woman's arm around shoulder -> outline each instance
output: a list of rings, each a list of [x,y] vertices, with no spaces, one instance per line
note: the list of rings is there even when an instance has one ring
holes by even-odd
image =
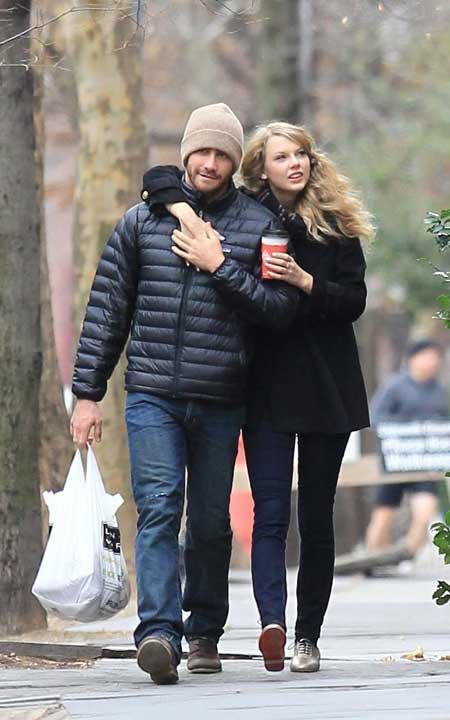
[[[173,165],[157,166],[151,168],[144,173],[141,194],[141,198],[148,206],[151,211],[158,215],[164,214],[167,210],[166,206],[173,203],[186,202],[186,197],[182,188],[182,181],[183,173],[179,168]]]
[[[182,230],[192,236],[205,232],[205,224],[189,204],[182,187],[182,172],[178,167],[172,165],[156,166],[147,170],[143,177],[143,188],[140,195],[151,211],[159,215],[168,212],[178,219]]]

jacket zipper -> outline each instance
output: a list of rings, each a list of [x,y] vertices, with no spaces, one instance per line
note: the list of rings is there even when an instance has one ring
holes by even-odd
[[[192,283],[193,273],[193,267],[189,266],[185,271],[185,279],[177,325],[175,364],[175,388],[174,393],[177,397],[179,386],[179,377],[181,361],[182,343],[182,339],[184,335],[185,322],[186,318],[186,308],[188,292]]]
[[[194,269],[192,265],[189,265],[189,267],[185,267],[184,272],[185,279],[184,284],[181,301],[177,325],[175,363],[175,382],[174,393],[177,397],[179,388],[179,376],[181,363],[182,341],[184,334],[186,315],[186,308],[188,295],[192,282]],[[203,218],[203,211],[200,210],[199,217]]]

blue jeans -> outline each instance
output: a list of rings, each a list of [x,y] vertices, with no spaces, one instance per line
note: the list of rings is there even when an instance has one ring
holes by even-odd
[[[314,643],[318,640],[331,593],[335,558],[333,516],[334,500],[339,471],[349,435],[299,434],[298,524],[300,535],[300,554],[297,581],[297,615],[294,636],[298,639],[306,637]],[[286,628],[285,612],[287,597],[285,552],[290,516],[295,439],[296,434],[275,432],[268,420],[263,420],[258,427],[244,430],[244,441],[251,488],[255,506],[252,545],[252,576],[254,593],[263,626],[276,622]]]
[[[149,635],[162,635],[170,641],[179,660],[181,656],[181,638],[207,637],[217,642],[222,633],[228,612],[228,579],[232,534],[230,524],[229,503],[240,428],[243,420],[243,409],[199,401],[180,400],[143,393],[129,392],[126,405],[126,417],[130,456],[132,488],[138,514],[136,545],[136,563],[139,624],[135,632],[136,646]],[[179,572],[178,538],[185,496],[185,471],[187,467],[187,518],[185,548],[186,581],[182,598]],[[182,608],[191,613],[183,627]]]

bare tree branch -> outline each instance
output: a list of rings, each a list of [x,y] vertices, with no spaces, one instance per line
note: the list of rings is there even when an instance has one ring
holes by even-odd
[[[114,7],[91,5],[83,5],[85,6],[77,7],[73,6],[67,10],[41,23],[36,23],[19,33],[15,35],[0,41],[0,47],[4,46],[17,40],[23,37],[29,36],[33,32],[40,30],[60,20],[65,16],[76,13],[93,11],[98,12],[116,12],[120,9],[119,6]],[[15,8],[5,9],[5,12],[12,12]],[[133,9],[133,4],[130,4],[126,9]],[[140,11],[140,0],[138,1],[138,11]],[[125,16],[130,17],[130,15]]]
[[[130,37],[123,42],[115,51],[120,51],[124,50],[135,42],[139,32],[140,34],[139,42],[145,39],[148,22],[148,18],[153,16],[146,10],[146,0],[111,0],[109,5],[107,0],[101,5],[92,0],[83,5],[71,7],[48,19],[43,18],[41,12],[37,10],[35,22],[21,32],[0,40],[0,51],[10,47],[21,40],[31,36],[34,41],[39,40],[37,36],[38,32],[70,15],[89,12],[102,13],[120,13],[121,21],[129,20],[136,26]],[[256,13],[255,0],[251,0],[244,8],[237,10],[232,8],[229,0],[191,0],[202,5],[212,15],[216,17],[217,25],[208,26],[207,42],[211,43],[224,29],[224,25],[231,19],[238,19],[242,22],[247,17]],[[0,25],[4,27],[10,22],[9,18],[19,6],[17,4],[7,8],[1,8]],[[21,66],[28,67],[36,64],[36,59],[32,60],[24,58]],[[0,67],[11,66],[6,60],[0,59]],[[239,31],[229,30],[230,34]]]
[[[236,17],[253,13],[255,10],[255,0],[251,0],[250,4],[246,7],[241,10],[235,10],[229,6],[229,4],[223,0],[212,0],[212,2],[220,8],[218,9],[211,7],[211,1],[205,0],[199,0],[200,4],[204,7],[211,13],[217,15],[222,15],[227,14]],[[220,10],[221,7],[225,12],[225,13]]]

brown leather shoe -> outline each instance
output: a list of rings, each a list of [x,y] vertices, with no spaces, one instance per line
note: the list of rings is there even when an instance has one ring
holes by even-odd
[[[157,635],[145,638],[139,645],[137,651],[137,661],[138,665],[144,672],[148,673],[155,684],[175,684],[178,680],[177,663],[175,653],[170,643],[166,638]]]
[[[269,671],[280,671],[284,669],[284,651],[286,640],[286,633],[284,628],[277,624],[269,624],[262,629],[259,640],[259,648],[263,656],[265,668]]]
[[[188,640],[189,647],[189,651],[187,663],[187,668],[190,672],[195,673],[204,674],[222,672],[222,667],[217,648],[217,643],[208,638],[193,638]]]

